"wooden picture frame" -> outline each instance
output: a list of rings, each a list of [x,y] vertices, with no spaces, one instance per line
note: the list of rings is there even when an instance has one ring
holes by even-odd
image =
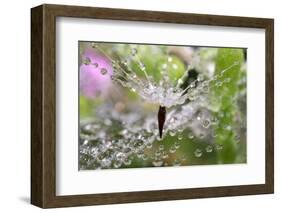
[[[273,19],[256,18],[225,16],[191,14],[133,10],[57,5],[42,5],[31,9],[31,203],[42,208],[92,205],[122,203],[156,201],[229,196],[260,194],[273,193],[274,189],[274,23]],[[200,188],[163,190],[153,191],[142,191],[115,193],[94,194],[61,196],[56,196],[56,39],[56,17],[90,18],[101,19],[135,21],[202,25],[256,28],[265,29],[266,35],[266,136],[265,140],[266,144],[265,152],[266,152],[265,184]]]

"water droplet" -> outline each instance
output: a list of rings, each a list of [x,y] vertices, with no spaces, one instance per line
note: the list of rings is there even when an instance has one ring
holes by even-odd
[[[107,74],[108,71],[106,70],[108,69],[102,68],[101,67],[100,73],[103,75]]]
[[[148,155],[147,154],[143,154],[142,156],[142,160],[147,160],[148,159]]]
[[[217,133],[215,131],[212,133],[212,137],[215,138],[217,137]]]
[[[182,133],[184,131],[184,127],[183,126],[179,126],[181,127],[178,127],[177,131],[180,133]]]
[[[159,150],[162,150],[160,151],[164,150],[164,145],[159,145]]]
[[[216,147],[217,150],[222,150],[223,149],[223,145],[221,144],[217,144]]]
[[[217,81],[215,85],[217,87],[218,87],[222,86],[222,82],[221,81]]]
[[[181,162],[177,159],[176,158],[173,162],[173,166],[180,166],[181,164]]]
[[[162,141],[163,140],[163,136],[162,139],[159,135],[158,130],[156,134],[157,134],[156,140],[158,141]]]
[[[188,137],[189,139],[193,139],[194,137],[195,136],[191,133],[189,133]]]
[[[150,142],[146,144],[146,148],[151,149],[153,145],[152,142]]]
[[[205,137],[205,134],[201,132],[199,135],[199,139],[200,137],[201,139]]]
[[[130,165],[132,161],[130,160],[132,159],[127,158],[124,160],[124,164],[128,166],[129,165]]]
[[[118,152],[115,157],[117,161],[123,161],[125,158],[125,154],[121,152]]]
[[[202,152],[201,149],[196,149],[194,152],[195,157],[199,158],[200,157],[202,156]]]
[[[236,142],[237,143],[241,142],[240,141],[240,135],[236,135],[235,134],[234,139]]]
[[[130,76],[133,78],[137,78],[137,75],[134,73],[133,72]]]
[[[134,153],[136,153],[138,158],[142,158],[144,154],[144,151],[141,149],[138,150]]]
[[[178,79],[177,83],[180,85],[183,84],[183,80],[182,79]]]
[[[102,167],[106,168],[110,167],[111,163],[111,160],[106,158],[105,158],[103,159],[102,159],[100,163]]]
[[[232,129],[233,128],[229,125],[224,125],[223,128],[228,131],[231,131]]]
[[[88,140],[84,140],[83,145],[87,145],[89,141]]]
[[[205,128],[209,128],[210,124],[210,121],[207,119],[206,119],[202,122],[202,126]]]
[[[122,65],[123,63],[126,67],[128,64],[128,62],[125,58],[122,62]]]
[[[91,45],[92,48],[97,48],[98,46],[98,44],[94,42],[92,42]]]
[[[212,117],[211,119],[211,123],[215,125],[216,123],[217,125],[218,121],[217,117]]]
[[[209,153],[213,151],[213,147],[210,145],[209,144],[206,148],[206,152]]]
[[[89,57],[85,57],[83,61],[84,64],[86,65],[90,65],[91,63],[91,59]]]
[[[146,68],[145,64],[141,62],[139,64],[141,70],[144,71]]]
[[[208,93],[209,91],[209,86],[206,81],[206,84],[204,81],[202,85],[202,90],[204,93]]]
[[[134,56],[136,55],[138,51],[137,50],[136,48],[132,48],[131,51],[131,55]]]
[[[203,74],[199,74],[197,78],[198,81],[203,81],[204,79],[204,78]]]
[[[169,150],[170,153],[175,153],[176,151],[176,150],[175,146],[171,146]]]
[[[162,151],[162,155],[161,153],[162,157],[162,159],[165,159],[169,157],[168,153],[166,151]]]
[[[122,166],[122,162],[120,161],[115,161],[113,165],[115,169],[116,168],[120,168]]]
[[[159,157],[161,154],[162,153],[158,150],[156,151],[155,151],[154,155],[155,153],[155,156]]]
[[[189,86],[190,88],[194,88],[196,86],[196,82],[194,80]]]
[[[228,83],[232,80],[230,78],[226,78],[224,81],[226,83]]]
[[[178,140],[182,140],[183,139],[183,135],[182,134],[178,134]]]
[[[159,160],[161,161],[154,161],[152,162],[153,166],[158,167],[162,166],[163,165],[163,161]]]
[[[170,136],[175,136],[176,135],[176,131],[174,130],[170,130],[169,133]]]
[[[181,145],[179,142],[175,142],[174,146],[176,149],[180,148],[180,144]]]

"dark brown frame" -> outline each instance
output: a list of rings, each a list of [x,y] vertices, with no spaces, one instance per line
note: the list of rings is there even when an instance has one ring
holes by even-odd
[[[55,5],[42,5],[31,9],[31,204],[44,208],[91,205],[121,203],[155,201],[228,196],[260,194],[274,193],[274,19],[208,15],[132,10],[86,7]],[[266,35],[266,136],[266,148],[265,152],[266,156],[266,183],[256,185],[228,186],[187,189],[178,189],[151,191],[131,192],[98,194],[82,195],[56,196],[56,65],[56,43],[55,39],[56,35],[56,17],[69,17],[103,19],[134,21],[154,22],[203,25],[257,28],[265,29]]]

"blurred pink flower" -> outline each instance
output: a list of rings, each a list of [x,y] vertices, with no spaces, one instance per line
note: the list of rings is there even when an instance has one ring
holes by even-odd
[[[100,95],[106,95],[110,86],[111,86],[111,81],[110,76],[112,75],[113,71],[110,60],[106,57],[101,54],[90,48],[86,49],[82,56],[82,62],[83,62],[80,66],[80,90],[81,94],[89,98],[94,98]]]

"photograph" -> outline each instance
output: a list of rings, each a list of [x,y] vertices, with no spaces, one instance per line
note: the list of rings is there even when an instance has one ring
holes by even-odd
[[[80,170],[89,170],[156,167],[189,166],[232,164],[247,164],[247,100],[247,48],[197,46],[187,45],[123,43],[92,41],[78,41],[79,107],[79,157],[78,162]]]

